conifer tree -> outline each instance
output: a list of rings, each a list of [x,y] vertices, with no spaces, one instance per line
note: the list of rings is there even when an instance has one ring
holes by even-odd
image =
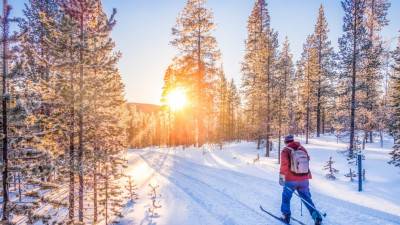
[[[87,140],[85,140],[85,130],[89,128],[85,117],[87,116],[88,105],[88,87],[90,87],[90,75],[96,73],[96,69],[99,69],[99,65],[105,66],[111,62],[115,62],[115,59],[105,55],[100,62],[93,61],[93,54],[112,48],[113,44],[110,38],[105,38],[104,44],[99,46],[95,45],[103,38],[109,36],[109,33],[115,24],[114,16],[115,14],[115,9],[109,20],[105,17],[100,0],[64,0],[61,3],[63,9],[69,17],[75,20],[76,24],[75,35],[79,37],[79,61],[78,66],[79,76],[77,80],[77,91],[78,95],[77,102],[77,113],[78,119],[77,123],[78,127],[78,146],[77,163],[79,184],[78,201],[79,205],[78,212],[78,218],[80,222],[83,222],[84,212],[83,213],[84,190],[84,159],[85,147]]]
[[[26,62],[26,71],[32,75],[29,79],[38,92],[37,98],[41,105],[36,113],[36,123],[44,125],[42,141],[49,140],[54,149],[65,149],[65,151],[54,151],[55,155],[60,155],[60,162],[66,161],[65,166],[69,176],[69,221],[73,222],[75,218],[75,173],[79,175],[79,196],[78,220],[83,223],[83,197],[85,189],[93,188],[94,222],[102,209],[98,209],[98,182],[103,182],[102,178],[103,167],[102,160],[113,159],[108,168],[117,168],[119,155],[126,147],[125,124],[125,104],[123,98],[123,87],[120,75],[115,66],[121,54],[113,52],[115,45],[110,36],[111,31],[115,24],[114,16],[115,10],[109,19],[103,11],[100,1],[80,1],[49,1],[43,2],[31,1],[25,12],[28,18],[22,25],[29,28],[27,38],[23,45]],[[90,174],[86,180],[92,178],[92,182],[88,183],[83,180],[83,174]],[[114,177],[108,177],[110,182],[114,182]],[[77,152],[76,143],[80,147]]]
[[[290,47],[288,38],[286,37],[281,51],[278,60],[277,65],[276,82],[274,86],[277,88],[276,99],[278,107],[277,123],[278,137],[278,149],[281,150],[281,140],[282,134],[287,134],[289,130],[290,115],[293,110],[291,102],[295,98],[293,90],[294,89],[292,81],[294,78],[294,72],[293,57],[290,51]],[[278,153],[278,160],[280,156]]]
[[[220,58],[220,54],[215,37],[211,35],[215,27],[213,20],[213,15],[211,11],[205,7],[206,0],[188,0],[183,10],[178,17],[177,22],[172,31],[174,38],[170,43],[179,51],[178,56],[181,65],[187,65],[191,68],[192,72],[184,78],[190,81],[191,85],[187,87],[189,94],[192,98],[193,109],[195,125],[195,138],[196,146],[199,147],[206,141],[207,134],[206,125],[208,120],[205,120],[210,113],[212,99],[211,95],[213,91],[211,84],[218,79],[218,70],[217,63]]]
[[[57,161],[58,166],[57,170],[61,173],[67,172],[69,180],[69,219],[72,221],[74,217],[75,193],[75,81],[74,75],[77,55],[76,46],[78,45],[76,38],[71,35],[75,27],[73,20],[60,11],[60,5],[55,1],[50,0],[46,1],[29,1],[24,11],[25,18],[21,24],[21,28],[27,30],[27,32],[21,45],[23,57],[25,61],[24,71],[27,75],[27,84],[32,90],[30,95],[34,117],[33,121],[38,127],[41,134],[39,143],[35,147],[39,149],[50,150]]]
[[[339,40],[341,67],[343,70],[340,77],[348,80],[347,85],[344,89],[345,93],[341,93],[348,99],[350,108],[349,113],[350,132],[349,145],[349,156],[353,157],[354,151],[354,145],[356,125],[356,114],[358,103],[357,95],[359,88],[361,73],[363,69],[362,63],[365,56],[365,49],[367,44],[366,40],[365,15],[366,2],[363,0],[342,0],[342,6],[345,13],[343,29],[344,33]]]
[[[15,93],[13,89],[12,79],[15,78],[13,72],[9,70],[17,66],[16,52],[19,49],[9,47],[20,41],[22,34],[20,33],[16,33],[10,34],[11,23],[21,22],[19,18],[13,18],[10,16],[12,7],[7,0],[3,0],[3,12],[0,18],[1,36],[1,47],[2,55],[1,53],[2,67],[2,115],[1,113],[2,121],[1,125],[2,129],[1,139],[2,137],[2,154],[1,158],[2,180],[2,192],[3,198],[2,221],[8,221],[10,210],[9,202],[10,204],[9,191],[9,165],[10,167],[9,157],[10,147],[12,148],[16,143],[15,137],[17,134],[15,129],[19,125],[10,126],[10,123],[14,116],[14,122],[21,123],[23,119],[21,118],[15,121],[16,116],[24,114],[22,107],[17,96],[12,96],[13,91]],[[12,107],[12,102],[16,103],[16,107]]]
[[[221,150],[224,142],[227,141],[229,118],[229,100],[229,96],[228,83],[224,74],[221,67],[219,84],[217,88],[217,101],[216,99],[217,105],[216,109],[217,113],[217,141],[220,145]]]
[[[332,159],[332,157],[330,157],[329,160],[328,160],[323,168],[323,170],[327,170],[329,172],[326,174],[326,178],[331,180],[335,180],[336,178],[335,173],[336,175],[339,171],[338,170],[333,167],[335,166],[333,166],[335,162]]]
[[[251,14],[248,20],[248,37],[246,41],[246,51],[242,67],[242,87],[245,94],[245,98],[246,110],[250,119],[250,124],[252,124],[255,137],[258,141],[258,148],[260,148],[261,137],[265,137],[266,143],[266,156],[269,157],[271,142],[272,107],[272,95],[273,81],[276,70],[277,56],[277,45],[278,47],[277,33],[270,26],[270,17],[267,8],[267,3],[263,0],[257,0],[254,6]]]
[[[240,106],[240,97],[233,79],[231,81],[227,81],[222,69],[221,67],[220,78],[218,84],[216,98],[216,110],[217,116],[216,138],[217,138],[216,142],[220,144],[220,147],[222,147],[223,142],[229,141],[233,141],[237,136],[238,115],[238,111]]]
[[[382,38],[380,34],[382,29],[388,24],[387,13],[390,3],[386,0],[367,0],[365,4],[365,17],[366,39],[365,59],[363,65],[362,77],[360,80],[360,103],[362,110],[360,113],[365,119],[362,123],[365,133],[365,141],[369,138],[370,142],[373,142],[373,138],[372,131],[377,129],[377,122],[376,118],[378,117],[380,92],[382,81],[382,71],[384,51]]]
[[[241,104],[241,100],[237,88],[233,79],[228,83],[228,95],[227,99],[228,103],[228,121],[227,123],[228,137],[230,141],[237,140],[239,139],[240,121],[240,116],[239,116]]]
[[[298,63],[297,68],[297,72],[296,79],[299,86],[300,107],[298,109],[300,112],[301,117],[304,122],[304,126],[303,130],[306,136],[306,143],[308,143],[309,137],[313,127],[312,124],[313,113],[316,106],[317,101],[316,96],[318,90],[317,86],[319,66],[318,65],[318,50],[315,45],[315,36],[309,35],[303,47],[303,51],[302,56]]]
[[[314,32],[316,53],[317,55],[318,71],[316,79],[316,93],[317,97],[316,102],[316,133],[318,138],[321,132],[324,133],[324,129],[323,112],[327,105],[328,98],[331,97],[329,93],[334,93],[330,88],[332,83],[332,79],[334,75],[334,55],[333,48],[328,38],[328,33],[329,31],[327,23],[323,6],[321,5],[319,9],[318,17]]]
[[[77,95],[76,82],[77,80],[75,74],[77,70],[78,49],[79,41],[74,34],[76,30],[76,24],[72,18],[63,13],[57,16],[47,14],[40,9],[36,9],[36,2],[32,2],[30,6],[26,11],[26,14],[36,15],[36,17],[28,17],[27,25],[40,21],[37,27],[33,26],[34,29],[28,29],[28,36],[35,37],[37,31],[44,30],[46,33],[40,33],[42,40],[37,47],[32,48],[24,42],[24,54],[29,59],[27,65],[26,71],[33,74],[30,78],[34,84],[34,86],[37,91],[40,104],[39,109],[36,113],[36,123],[42,124],[43,132],[42,141],[46,140],[48,143],[47,147],[53,144],[54,154],[62,156],[64,152],[58,150],[65,149],[65,156],[60,158],[63,162],[63,158],[69,162],[64,165],[69,175],[69,220],[73,221],[74,217],[75,195],[76,155],[76,103]],[[35,76],[36,67],[43,68],[43,73]],[[28,39],[26,42],[31,43]],[[41,53],[45,50],[45,54]]]
[[[49,47],[45,40],[49,38],[50,32],[45,25],[44,17],[47,18],[52,18],[53,22],[60,21],[62,15],[59,11],[59,7],[55,0],[40,1],[30,0],[29,1],[24,10],[24,15],[25,17],[20,24],[20,28],[27,31],[21,46],[23,50],[27,68],[25,68],[25,72],[31,76],[33,81],[38,82],[39,78],[46,80],[49,79],[50,73],[50,65],[54,62],[49,51]]]
[[[380,99],[377,122],[378,124],[378,129],[380,136],[380,144],[383,149],[383,138],[384,132],[390,133],[392,124],[394,124],[389,121],[393,121],[392,117],[394,109],[391,106],[391,93],[393,89],[393,83],[394,71],[395,71],[392,65],[393,58],[390,49],[390,42],[385,42],[385,50],[383,56],[383,93]]]
[[[393,53],[394,63],[395,74],[393,78],[394,82],[393,89],[393,96],[391,96],[392,106],[394,111],[393,114],[393,123],[391,131],[395,141],[395,145],[393,147],[393,151],[389,154],[391,155],[391,159],[388,163],[400,168],[400,37],[398,43],[397,47]]]

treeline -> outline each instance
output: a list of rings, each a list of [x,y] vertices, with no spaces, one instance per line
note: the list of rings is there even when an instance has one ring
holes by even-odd
[[[314,133],[317,137],[326,132],[335,133],[338,137],[342,135],[349,138],[348,154],[351,159],[354,155],[356,139],[362,140],[364,147],[366,142],[374,142],[374,132],[379,132],[382,144],[384,132],[391,132],[399,128],[390,126],[396,108],[391,104],[396,101],[392,93],[397,92],[393,83],[398,75],[397,71],[392,69],[393,60],[390,46],[392,40],[387,41],[382,37],[381,32],[388,23],[387,14],[390,4],[387,0],[346,0],[340,1],[345,14],[343,21],[343,35],[338,39],[339,51],[335,52],[328,37],[329,29],[323,6],[319,8],[313,33],[308,36],[303,45],[303,51],[299,60],[294,63],[290,52],[287,37],[280,49],[277,32],[270,25],[270,18],[266,2],[262,0],[257,0],[255,4],[251,15],[248,21],[248,37],[246,41],[246,53],[242,69],[243,74],[244,101],[245,115],[251,132],[257,140],[266,139],[266,157],[270,154],[271,138],[279,138],[279,145],[282,134],[304,134],[307,144],[310,135]]]
[[[349,142],[348,155],[353,158],[355,150],[354,144],[357,138],[364,143],[374,142],[374,133],[378,134],[382,144],[384,132],[391,132],[397,141],[399,135],[396,112],[398,72],[398,50],[392,52],[391,45],[393,39],[387,40],[381,34],[382,29],[390,23],[386,16],[391,3],[386,0],[342,0],[341,4],[345,14],[343,21],[343,33],[338,40],[329,40],[329,25],[326,18],[323,5],[316,12],[314,31],[304,40],[303,51],[298,61],[294,62],[287,36],[279,45],[278,31],[271,27],[269,11],[265,0],[256,0],[247,25],[248,34],[245,43],[246,50],[242,64],[242,82],[239,88],[231,81],[226,80],[217,42],[213,34],[215,27],[211,10],[207,8],[205,0],[188,0],[172,30],[173,39],[171,43],[176,49],[178,53],[165,72],[162,99],[162,110],[155,118],[163,123],[159,132],[162,137],[157,145],[194,145],[199,147],[206,143],[222,144],[227,141],[240,140],[256,140],[259,148],[265,144],[265,155],[269,157],[272,146],[272,140],[279,140],[277,148],[281,148],[280,137],[289,133],[306,136],[306,143],[311,135],[319,136],[327,132],[333,133],[338,137],[348,137]],[[189,101],[188,105],[180,110],[173,110],[168,104],[168,94],[178,88],[184,88]],[[338,41],[338,52],[333,48],[332,41]],[[393,159],[398,162],[398,150],[394,150]]]
[[[123,86],[117,64],[121,54],[114,50],[115,44],[111,37],[111,32],[116,23],[114,10],[109,18],[105,13],[100,0],[50,0],[42,1],[28,0],[23,11],[24,18],[10,18],[11,5],[5,0],[1,19],[2,37],[2,136],[2,196],[2,221],[30,224],[40,220],[45,223],[76,223],[85,224],[103,221],[107,225],[122,209],[122,168],[126,162],[122,159],[126,148],[127,113],[123,93]],[[10,28],[17,26],[19,30],[15,35],[10,35]],[[40,208],[49,210],[41,213]]]

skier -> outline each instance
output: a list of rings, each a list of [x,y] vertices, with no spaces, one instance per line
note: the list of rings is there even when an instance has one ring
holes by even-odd
[[[322,222],[322,216],[316,209],[314,204],[311,198],[311,194],[309,188],[309,181],[312,177],[309,168],[309,162],[310,158],[306,150],[299,142],[295,142],[293,134],[286,136],[284,141],[286,146],[283,149],[281,153],[281,161],[279,183],[283,187],[281,211],[283,215],[283,221],[289,224],[291,216],[290,203],[291,198],[294,191],[297,191],[302,200],[309,211],[316,225],[320,225]]]

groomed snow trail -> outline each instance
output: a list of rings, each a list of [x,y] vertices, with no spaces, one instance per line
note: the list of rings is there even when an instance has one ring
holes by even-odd
[[[134,204],[130,204],[126,210],[120,224],[155,224],[159,225],[168,224],[191,224],[212,225],[217,224],[236,225],[281,224],[259,210],[259,205],[279,215],[281,188],[277,183],[277,167],[276,163],[262,161],[258,164],[253,164],[249,156],[226,149],[222,151],[214,150],[202,155],[201,151],[161,149],[147,149],[129,151],[131,174],[139,186],[139,200]],[[328,196],[321,192],[315,191],[311,187],[314,200],[319,208],[329,213],[324,224],[376,224],[383,225],[400,224],[400,217],[394,215]],[[148,183],[160,185],[160,203],[163,207],[158,210],[159,215],[156,219],[149,217],[146,211],[150,206]],[[292,215],[308,224],[313,224],[303,205],[303,216],[300,216],[300,202],[294,195],[292,203]]]

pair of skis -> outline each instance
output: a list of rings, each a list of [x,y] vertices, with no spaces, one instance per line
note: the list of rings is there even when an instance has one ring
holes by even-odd
[[[260,207],[261,211],[262,211],[267,214],[279,221],[283,223],[284,224],[289,224],[287,223],[283,220],[283,218],[277,216],[270,212],[266,210],[260,205]],[[293,221],[301,225],[306,225],[306,224],[295,218],[291,217],[291,221]]]

